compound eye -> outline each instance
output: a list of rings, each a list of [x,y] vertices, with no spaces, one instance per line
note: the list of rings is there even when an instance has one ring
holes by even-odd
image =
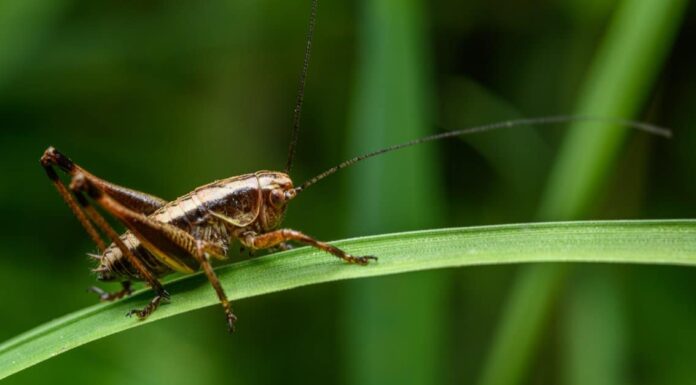
[[[277,207],[282,206],[285,202],[285,195],[283,191],[279,189],[275,189],[271,191],[270,196],[270,202],[273,206]]]
[[[297,190],[295,189],[290,189],[284,192],[285,201],[286,200],[291,200],[295,198],[297,193]]]

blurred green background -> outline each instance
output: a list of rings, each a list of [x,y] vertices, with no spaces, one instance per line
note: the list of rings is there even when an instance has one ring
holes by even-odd
[[[634,132],[621,132],[604,147],[584,146],[569,168],[551,170],[576,141],[564,127],[514,129],[422,146],[362,163],[314,186],[292,203],[285,224],[326,240],[404,230],[562,219],[696,218],[696,107],[696,7],[683,0],[582,0],[482,1],[367,0],[357,1],[321,1],[294,177],[297,184],[350,156],[436,131],[514,118],[588,111],[643,120],[674,128],[675,139],[665,140]],[[199,2],[98,2],[55,0],[0,1],[0,197],[0,341],[54,318],[93,304],[97,298],[84,290],[95,283],[86,253],[96,250],[39,168],[38,158],[48,145],[56,146],[90,171],[113,182],[171,199],[212,180],[262,169],[280,169],[284,165],[310,1],[234,0]],[[229,337],[218,306],[137,328],[81,347],[8,378],[5,383],[139,384],[296,383],[381,384],[395,383],[570,384],[696,384],[696,273],[693,269],[661,266],[585,265],[559,267],[551,265],[535,271],[528,266],[480,267],[326,284],[236,302],[239,332]],[[601,172],[585,184],[572,167],[594,158]],[[555,210],[549,206],[572,207],[563,198],[581,188],[585,191],[578,209]],[[527,299],[515,315],[515,296]],[[524,277],[547,286],[524,286]]]

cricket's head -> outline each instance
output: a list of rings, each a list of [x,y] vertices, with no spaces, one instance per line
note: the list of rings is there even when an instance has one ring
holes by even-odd
[[[259,216],[262,225],[265,230],[270,230],[278,227],[282,221],[287,207],[287,203],[297,195],[292,181],[286,173],[273,171],[261,171],[256,173],[261,191],[263,202]]]

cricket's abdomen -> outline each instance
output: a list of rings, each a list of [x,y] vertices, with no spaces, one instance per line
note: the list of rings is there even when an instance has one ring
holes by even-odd
[[[97,278],[102,281],[109,281],[128,278],[129,279],[140,280],[142,279],[138,274],[136,269],[116,245],[112,243],[104,252],[101,257],[99,267],[93,270],[97,273]],[[131,253],[143,263],[157,278],[175,271],[160,261],[145,248],[137,238],[131,232],[127,232],[120,236],[121,240]]]
[[[184,273],[191,273],[199,270],[200,262],[194,256],[186,254],[176,255],[162,255],[150,249],[129,230],[120,237],[127,249],[137,258],[157,277],[161,277],[176,271]],[[112,243],[101,256],[100,266],[94,271],[98,273],[98,278],[103,281],[108,281],[125,278],[136,280],[142,279],[138,274],[136,269],[122,252],[117,245]],[[191,233],[194,238],[217,244],[226,252],[230,237],[225,227],[215,223],[206,223],[201,225],[194,226]]]

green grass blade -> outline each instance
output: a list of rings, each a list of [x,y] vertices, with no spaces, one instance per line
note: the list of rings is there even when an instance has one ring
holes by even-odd
[[[644,103],[662,64],[671,47],[688,1],[682,0],[625,0],[617,12],[600,50],[597,54],[585,83],[575,112],[580,115],[610,116],[628,118],[634,116]],[[625,126],[578,123],[571,127],[549,181],[539,216],[546,219],[572,219],[586,214],[608,174],[626,135],[631,129]]]
[[[532,262],[606,262],[696,265],[696,220],[666,220],[662,221],[612,221],[541,223],[446,229],[391,234],[339,241],[334,243],[356,254],[374,254],[380,256],[380,261],[366,267],[345,264],[323,253],[307,248],[292,250],[217,268],[219,278],[232,299],[240,299],[317,283],[440,268],[489,264]],[[172,303],[161,308],[147,320],[141,322],[123,316],[129,309],[142,306],[150,299],[151,291],[141,291],[129,298],[117,302],[92,306],[47,323],[0,345],[0,379],[81,345],[131,328],[217,303],[216,296],[204,276],[197,274],[170,282],[166,286],[172,295]],[[243,333],[244,322],[254,322],[242,316],[239,333]],[[225,329],[221,314],[220,329]]]
[[[586,270],[581,267],[570,279],[579,278],[571,288],[568,302],[564,303],[564,309],[560,324],[561,334],[561,353],[562,383],[568,385],[581,385],[585,384],[602,385],[613,385],[630,384],[632,376],[624,373],[630,367],[627,343],[629,332],[625,326],[627,314],[626,303],[622,289],[622,282],[611,269],[601,269],[596,266],[587,266]]]
[[[387,279],[361,280],[344,287],[344,313],[339,316],[345,343],[343,353],[347,357],[361,357],[343,361],[346,383],[364,385],[394,383],[424,384],[441,383],[446,363],[442,356],[446,350],[443,346],[447,341],[443,327],[448,294],[446,278],[439,272]],[[428,55],[425,21],[427,1],[419,0],[370,0],[361,2],[359,57],[349,135],[347,156],[362,153],[432,133],[436,130],[429,115],[433,101],[428,85],[426,60]],[[435,149],[431,146],[422,146],[359,165],[359,170],[351,170],[349,188],[348,227],[354,232],[373,234],[439,226],[438,220],[444,217],[440,205],[442,199]],[[404,342],[403,335],[409,335],[409,342]],[[412,202],[429,202],[416,206]],[[387,362],[381,357],[393,357]],[[404,372],[404,366],[412,369]]]
[[[617,11],[585,82],[575,112],[581,115],[632,117],[642,106],[661,65],[670,48],[686,4],[685,0],[624,0]],[[522,382],[534,353],[539,333],[553,305],[553,293],[563,284],[565,269],[544,268],[541,272],[533,266],[522,271],[515,282],[489,356],[484,367],[480,385],[510,385]],[[541,219],[576,219],[586,214],[611,169],[611,165],[629,128],[612,125],[589,125],[580,123],[572,126],[550,177],[539,214]],[[538,313],[522,312],[525,308],[534,310]],[[528,293],[525,297],[516,291]]]
[[[515,384],[522,382],[536,345],[545,324],[545,319],[559,292],[566,274],[568,267],[552,264],[550,265],[530,266],[521,271],[514,281],[504,307],[503,317],[497,328],[492,348],[487,358],[479,383],[481,385],[492,385]]]

